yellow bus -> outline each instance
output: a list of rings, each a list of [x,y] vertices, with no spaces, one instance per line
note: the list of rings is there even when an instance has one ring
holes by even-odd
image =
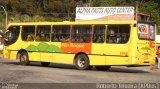
[[[66,21],[62,22],[34,22],[14,23],[10,23],[7,30],[5,34],[5,42],[3,52],[3,57],[9,59],[16,60],[20,60],[20,64],[25,65],[29,65],[30,62],[41,62],[42,66],[47,66],[51,63],[74,64],[77,69],[84,70],[91,69],[94,65],[96,69],[102,70],[106,70],[113,66],[142,66],[151,65],[155,63],[155,56],[156,52],[155,48],[155,30],[156,28],[154,24],[150,22],[125,21],[88,21],[71,22]]]

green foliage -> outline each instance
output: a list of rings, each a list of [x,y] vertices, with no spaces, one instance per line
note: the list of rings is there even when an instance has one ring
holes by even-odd
[[[24,22],[31,22],[32,20],[32,19],[29,15],[25,14],[26,15],[21,15],[20,18],[21,21]]]
[[[125,1],[127,0],[93,0],[92,5],[92,6],[99,7],[97,6],[102,6],[106,7],[107,5],[107,7],[110,6],[129,6],[130,4]]]
[[[56,21],[54,22],[63,21],[66,19],[54,17],[52,16],[47,16],[49,17],[45,17],[46,21],[51,21],[49,22]]]
[[[88,4],[91,6],[99,7],[100,6],[105,6],[103,7],[112,6],[134,6],[138,5],[139,11],[144,13],[152,15],[157,23],[160,23],[160,6],[156,1],[158,0],[0,0],[0,5],[3,5],[7,11],[8,13],[8,18],[9,22],[28,22],[33,21],[37,22],[38,21],[57,21],[70,20],[74,20],[75,16],[75,10],[76,6],[85,6]],[[5,23],[5,15],[3,12],[3,9],[0,8],[0,15],[0,19],[1,23]],[[3,26],[5,26],[4,24]],[[2,28],[1,26],[0,28]]]
[[[115,6],[116,4],[116,0],[93,0],[93,1],[92,5],[97,7],[98,6],[103,6],[101,7],[110,6]]]
[[[159,9],[158,4],[159,3],[155,3],[153,0],[149,0],[151,1],[140,3],[139,6],[139,11],[144,13],[149,14],[152,16],[153,16],[153,17],[156,23],[157,21],[157,23],[160,22],[160,19],[157,18],[160,18],[160,13],[158,13],[158,7]]]
[[[34,22],[45,21],[45,18],[44,17],[39,15],[36,15],[32,17],[32,21]]]
[[[18,15],[12,16],[8,19],[10,19],[10,22],[34,22],[45,21],[45,18],[43,16],[37,15],[31,16],[24,14],[26,15],[22,15],[16,14]]]

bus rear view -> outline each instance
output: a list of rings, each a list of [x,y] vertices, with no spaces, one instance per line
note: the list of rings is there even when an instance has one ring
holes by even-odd
[[[138,22],[137,31],[138,29],[138,39],[136,43],[137,47],[136,45],[137,49],[136,47],[136,56],[134,57],[137,57],[137,61],[135,61],[135,64],[150,65],[155,64],[155,58],[156,52],[155,47],[156,49],[155,38],[155,24],[154,24],[150,22]]]

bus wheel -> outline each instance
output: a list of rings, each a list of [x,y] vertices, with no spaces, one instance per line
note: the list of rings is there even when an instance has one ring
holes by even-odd
[[[95,66],[96,69],[99,70],[103,71],[108,70],[112,67],[110,66]]]
[[[50,62],[41,62],[41,65],[46,67],[49,66]]]
[[[77,56],[75,60],[75,64],[77,69],[82,70],[87,70],[92,68],[89,64],[89,60],[87,56],[83,54],[81,54]]]
[[[30,61],[29,63],[29,58],[27,52],[22,52],[20,56],[20,64],[23,65],[29,65]]]

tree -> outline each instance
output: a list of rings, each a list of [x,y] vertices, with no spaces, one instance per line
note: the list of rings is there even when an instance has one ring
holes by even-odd
[[[97,6],[95,7],[102,6],[116,6],[117,0],[93,0],[92,6]]]
[[[159,10],[158,12],[159,6],[158,8],[158,3],[154,3],[156,2],[153,0],[143,0],[139,3],[138,8],[139,12],[141,12],[151,15],[154,19],[154,21],[158,23],[159,21],[160,23],[160,19],[158,19],[160,15]]]
[[[159,19],[160,17],[160,0],[0,0],[0,5],[3,5],[6,9],[9,15],[9,18],[16,18],[20,20],[21,21],[28,21],[27,18],[33,18],[33,17],[37,15],[44,18],[48,21],[53,21],[70,20],[74,18],[75,16],[75,11],[76,7],[79,3],[83,5],[80,6],[87,6],[91,1],[91,6],[99,7],[100,6],[108,7],[111,6],[135,6],[138,4],[139,11],[144,13],[152,15],[154,17],[155,21],[160,23]],[[5,15],[1,15],[2,19],[4,16]],[[19,16],[19,17],[16,16],[20,15]],[[1,12],[1,8],[0,10]],[[30,19],[32,20],[34,19]],[[44,20],[43,18],[42,20]],[[34,21],[36,21],[35,19]]]
[[[76,6],[76,2],[73,0],[64,0],[63,2],[63,7],[64,5],[63,9],[65,10],[64,13],[66,13],[65,19],[70,20],[71,20],[71,17],[72,15],[75,11]]]

